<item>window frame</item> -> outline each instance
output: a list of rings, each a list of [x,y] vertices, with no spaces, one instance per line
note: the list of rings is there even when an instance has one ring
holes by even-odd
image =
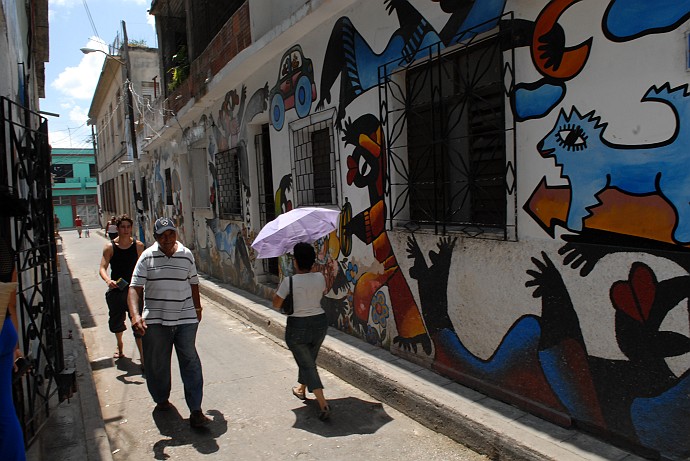
[[[331,207],[339,205],[339,199],[342,195],[341,190],[340,175],[338,174],[339,156],[336,127],[334,122],[335,108],[311,114],[305,118],[297,120],[289,124],[290,136],[290,148],[291,170],[293,177],[294,198],[297,206],[318,206]],[[331,196],[330,200],[317,200],[313,186],[318,181],[314,179],[313,149],[314,143],[314,134],[328,129],[329,149],[329,188]],[[322,175],[318,180],[325,180]]]
[[[517,241],[517,205],[515,135],[515,122],[505,90],[506,66],[515,71],[514,53],[501,49],[502,35],[510,33],[510,26],[478,34],[469,34],[466,41],[452,47],[445,47],[440,43],[432,45],[424,52],[417,55],[417,60],[401,67],[397,61],[385,64],[379,67],[379,103],[381,120],[387,120],[384,126],[388,167],[387,190],[389,229],[401,228],[444,235],[458,233],[470,237]],[[492,69],[490,80],[499,113],[492,136],[500,140],[496,157],[485,157],[492,160],[489,178],[477,175],[471,167],[467,167],[467,191],[478,186],[473,180],[488,180],[486,203],[495,204],[494,210],[500,219],[488,223],[486,219],[458,219],[461,202],[457,198],[460,183],[440,185],[449,175],[441,161],[426,185],[436,193],[441,189],[441,196],[451,195],[457,202],[440,207],[441,212],[420,220],[411,205],[420,166],[410,161],[410,144],[414,142],[415,123],[422,119],[410,115],[412,108],[419,109],[422,104],[410,98],[426,99],[430,106],[445,102],[459,106],[450,100],[464,96],[475,98],[480,95],[472,93],[477,81],[484,83],[483,78],[475,77],[483,72],[481,58],[472,63],[471,55],[476,52],[481,53],[483,48],[491,49],[486,58]],[[449,92],[449,82],[439,77],[446,60],[460,59],[464,55],[470,69],[464,93],[456,88]],[[440,133],[427,141],[428,151],[436,150],[439,154],[428,154],[431,159],[434,155],[447,156],[448,146],[443,144],[451,137],[452,129],[446,128],[427,129],[432,133]],[[418,97],[410,94],[410,80],[416,72],[425,72],[430,74],[424,91],[430,96]],[[446,112],[439,111],[434,120],[439,126],[452,125]],[[469,119],[458,114],[469,109],[456,107],[455,119]],[[429,200],[429,209],[434,208],[439,197]],[[472,199],[471,194],[461,192],[467,202]],[[459,157],[454,159],[456,168],[460,161]]]
[[[68,182],[66,178],[74,178],[74,165],[70,163],[53,163],[51,166],[51,172],[53,183],[55,184]]]
[[[505,99],[503,95],[502,66],[498,39],[486,41],[445,54],[423,66],[410,68],[406,76],[406,94],[409,105],[407,134],[410,195],[410,220],[427,225],[468,226],[503,229],[506,221],[506,202],[504,181],[497,177],[502,176],[505,165]],[[481,66],[486,81],[476,75]],[[413,94],[424,101],[413,103]]]
[[[217,183],[216,198],[218,205],[218,211],[220,219],[241,220],[243,212],[242,193],[240,171],[240,158],[239,160],[240,147],[235,147],[215,153],[215,160]],[[228,155],[228,160],[223,158]]]

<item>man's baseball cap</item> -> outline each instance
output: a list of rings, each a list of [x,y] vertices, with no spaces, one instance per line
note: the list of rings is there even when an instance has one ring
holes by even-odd
[[[175,230],[176,232],[176,227],[171,219],[164,217],[159,218],[155,221],[154,228],[154,234],[159,235],[163,233],[168,230]]]

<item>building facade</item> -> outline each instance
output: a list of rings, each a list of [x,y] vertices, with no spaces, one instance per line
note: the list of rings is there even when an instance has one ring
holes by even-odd
[[[261,227],[276,215],[300,206],[315,205],[341,210],[340,228],[317,243],[317,268],[325,274],[329,291],[322,302],[333,327],[561,425],[581,427],[650,455],[686,460],[690,455],[690,282],[690,222],[687,218],[690,187],[683,127],[687,126],[690,10],[686,3],[609,0],[602,2],[544,1],[285,1],[205,2],[216,22],[190,3],[156,0],[151,6],[158,28],[164,91],[145,114],[139,146],[147,238],[153,219],[165,215],[176,218],[181,239],[193,250],[201,271],[269,299],[279,277],[291,271],[290,259],[258,260],[250,245]]]
[[[99,218],[99,207],[97,193],[98,185],[94,149],[52,148],[51,153],[51,166],[53,195],[53,205],[54,213],[59,219],[61,229],[74,228],[74,219],[78,214],[82,219],[84,226],[95,228],[100,228],[102,225]]]
[[[125,213],[134,218],[141,215],[142,210],[136,205],[137,182],[141,182],[137,175],[134,167],[140,154],[136,150],[136,135],[142,131],[144,113],[151,108],[151,102],[159,96],[159,65],[157,49],[138,45],[132,45],[118,37],[105,59],[89,112],[89,122],[93,127],[100,192],[103,226],[110,217]]]

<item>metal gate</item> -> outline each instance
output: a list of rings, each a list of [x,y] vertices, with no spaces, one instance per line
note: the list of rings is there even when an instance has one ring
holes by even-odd
[[[31,371],[14,384],[13,392],[15,405],[27,446],[33,442],[48,418],[52,405],[69,397],[76,389],[76,376],[73,370],[64,370],[64,364],[57,269],[57,250],[54,238],[54,230],[47,120],[39,114],[2,96],[0,102],[0,171],[0,185],[8,187],[14,196],[25,204],[26,211],[11,218],[1,218],[5,235],[10,235],[15,255],[18,280],[18,298],[17,309],[20,327],[18,332],[21,349],[32,365]]]

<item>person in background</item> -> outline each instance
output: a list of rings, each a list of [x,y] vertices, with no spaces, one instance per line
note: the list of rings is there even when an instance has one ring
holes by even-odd
[[[108,307],[109,320],[108,322],[110,331],[115,334],[117,348],[112,358],[117,359],[124,357],[123,344],[123,334],[126,329],[126,317],[128,310],[127,300],[128,296],[128,286],[131,280],[134,268],[139,257],[145,248],[142,242],[138,241],[132,236],[133,221],[128,215],[123,214],[116,220],[118,233],[117,237],[104,245],[99,272],[100,277],[106,282],[108,289],[105,296]],[[135,333],[135,339],[140,355],[142,373],[145,372],[141,337]],[[111,271],[108,276],[108,266]]]
[[[54,213],[54,231],[55,235],[58,235],[59,233],[60,220],[56,213],[55,215]]]
[[[83,223],[81,218],[80,215],[76,215],[76,217],[74,221],[75,226],[77,230],[80,239],[82,237],[82,233]]]
[[[115,216],[112,216],[110,220],[107,222],[106,227],[106,232],[111,241],[118,237],[117,221]]]
[[[202,412],[203,384],[202,365],[195,346],[196,335],[202,315],[198,276],[193,254],[177,240],[176,226],[170,218],[159,218],[154,224],[154,235],[156,243],[144,250],[135,267],[129,290],[128,303],[133,329],[142,336],[143,350],[147,371],[147,385],[149,392],[156,404],[155,411],[166,411],[173,407],[169,400],[171,389],[171,354],[174,346],[177,356],[187,405],[190,411],[189,423],[194,429],[205,425],[211,420]],[[143,313],[139,315],[139,304],[143,298]]]
[[[326,283],[323,274],[319,272],[310,272],[316,258],[315,251],[312,245],[305,243],[298,243],[293,250],[296,275],[292,276],[292,289],[294,312],[288,316],[285,337],[286,343],[291,352],[298,366],[298,386],[292,389],[293,396],[306,401],[306,389],[315,395],[320,409],[318,417],[323,421],[329,419],[331,410],[324,396],[323,387],[316,364],[316,359],[327,332],[328,325],[327,316],[321,306],[321,300],[326,291]],[[290,278],[285,277],[282,281],[273,298],[273,308],[280,309],[290,290]]]

